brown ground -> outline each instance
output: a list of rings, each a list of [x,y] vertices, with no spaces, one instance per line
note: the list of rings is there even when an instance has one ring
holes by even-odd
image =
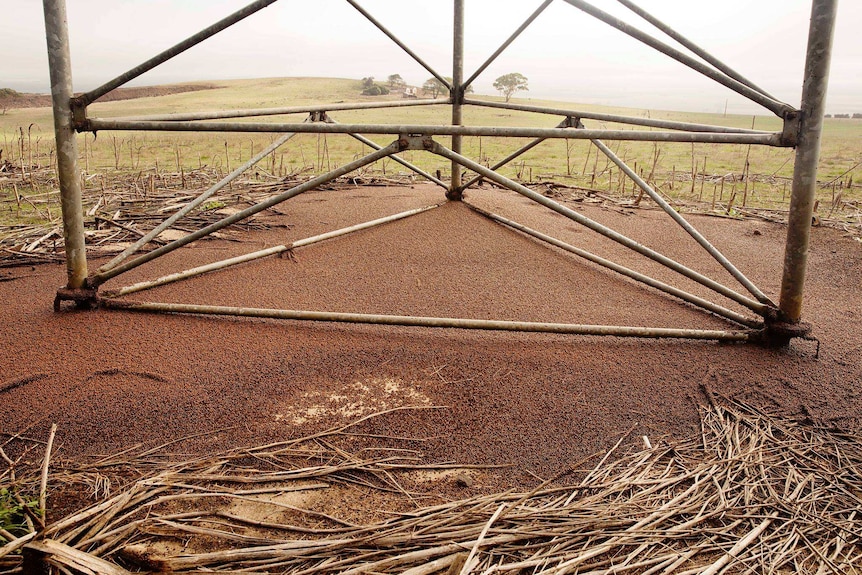
[[[628,433],[627,443],[688,435],[697,429],[701,384],[765,408],[850,430],[862,430],[862,338],[856,322],[862,317],[862,245],[832,230],[817,228],[813,236],[805,315],[823,346],[818,360],[813,342],[796,341],[786,350],[705,342],[586,337],[139,314],[107,310],[52,312],[54,291],[65,279],[62,266],[5,269],[0,277],[0,431],[44,437],[51,422],[57,422],[60,458],[114,452],[141,441],[150,445],[203,432],[211,433],[173,447],[184,452],[206,452],[300,435],[379,410],[400,406],[446,406],[442,409],[396,412],[363,425],[362,431],[427,439],[415,445],[431,461],[514,465],[513,470],[487,476],[476,490],[536,484],[530,473],[546,478],[592,453],[606,450]],[[602,271],[482,218],[459,203],[451,203],[415,217],[296,251],[296,259],[274,258],[132,296],[128,299],[304,309],[582,323],[722,328],[728,324]],[[311,192],[280,206],[278,217],[294,227],[241,236],[242,241],[212,240],[196,244],[109,283],[105,289],[440,201],[443,192],[430,186]],[[770,295],[778,290],[785,229],[774,224],[691,216],[693,223]],[[672,276],[514,193],[487,189],[469,193],[469,200],[580,246],[671,280]],[[577,209],[732,285],[730,279],[662,213],[648,210],[630,212],[573,203]],[[677,284],[706,295],[682,281]]]
[[[139,98],[164,96],[174,94],[218,88],[214,84],[198,83],[196,84],[179,84],[152,86],[118,88],[104,95],[99,101],[103,102],[135,99]],[[11,109],[16,108],[50,107],[52,103],[50,94],[23,93],[7,89],[0,89],[0,110],[7,108]]]

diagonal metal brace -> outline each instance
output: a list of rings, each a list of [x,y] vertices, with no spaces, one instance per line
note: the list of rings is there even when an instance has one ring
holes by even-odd
[[[538,145],[547,139],[540,137],[523,146],[495,164],[490,169],[495,171],[508,164]],[[579,126],[581,119],[573,115],[568,115],[565,119],[558,124],[555,128],[575,128]],[[462,186],[462,189],[466,189],[476,184],[481,184],[484,180],[484,176],[477,176]]]

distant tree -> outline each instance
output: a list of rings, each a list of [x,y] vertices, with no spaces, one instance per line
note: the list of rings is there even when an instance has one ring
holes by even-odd
[[[501,93],[505,97],[505,101],[509,102],[513,94],[518,91],[524,91],[528,90],[528,79],[520,73],[510,73],[499,77],[493,82],[493,87]]]
[[[395,88],[402,87],[406,85],[406,83],[403,79],[399,74],[393,74],[388,76],[387,80],[390,88]]]
[[[448,89],[445,84],[435,77],[431,77],[425,82],[422,87],[423,92],[427,94],[432,94],[432,97],[436,99],[439,94],[446,93]],[[473,93],[475,88],[471,85],[466,88],[466,93]],[[443,77],[450,85],[453,84],[453,79],[450,77]]]
[[[431,96],[436,99],[439,95],[447,90],[446,86],[438,79],[436,77],[432,77],[425,81],[426,82],[422,85],[422,89],[424,93],[433,95]]]
[[[373,77],[364,77],[361,81],[362,90],[361,95],[372,96],[385,95],[390,93],[390,91],[386,86],[375,83]]]
[[[855,119],[862,119],[862,113],[853,113],[852,118]]]
[[[362,95],[371,96],[385,95],[390,93],[390,90],[385,86],[378,84],[374,84],[367,88],[362,91]]]

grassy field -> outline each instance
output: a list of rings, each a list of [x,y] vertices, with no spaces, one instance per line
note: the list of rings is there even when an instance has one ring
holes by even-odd
[[[697,204],[700,209],[733,215],[741,208],[786,209],[793,166],[792,149],[730,145],[614,142],[608,144],[654,186],[681,205]],[[106,179],[144,174],[182,174],[204,169],[226,174],[275,139],[271,135],[113,132],[79,135],[80,165],[86,190],[104,188]],[[360,95],[359,80],[343,79],[293,78],[218,82],[218,89],[95,104],[88,109],[91,116],[104,117],[374,100]],[[8,109],[0,117],[0,164],[6,171],[0,174],[0,224],[29,223],[56,218],[60,208],[53,183],[27,175],[49,167],[55,162],[51,112],[49,108]],[[543,143],[500,171],[506,175],[530,183],[553,181],[625,198],[638,196],[637,188],[588,142],[552,140]],[[862,120],[827,119],[824,134],[819,177],[818,210],[824,217],[839,217],[856,224],[862,203]],[[259,177],[273,179],[324,172],[370,151],[367,147],[346,135],[299,135],[255,168]],[[780,130],[780,122],[773,117],[729,116],[613,108],[523,99],[530,104],[750,128]],[[355,122],[448,124],[449,108],[441,106],[331,113],[336,122]],[[465,125],[554,126],[562,118],[471,106],[465,110]],[[524,143],[513,139],[465,137],[464,154],[490,166]],[[422,152],[405,152],[404,158],[425,169],[448,176],[449,166],[444,159]],[[383,160],[369,169],[375,174],[389,177],[407,174],[406,169],[391,160]],[[392,141],[387,135],[371,137],[382,146]],[[619,127],[586,120],[589,128]],[[273,118],[273,121],[303,121],[303,116]]]

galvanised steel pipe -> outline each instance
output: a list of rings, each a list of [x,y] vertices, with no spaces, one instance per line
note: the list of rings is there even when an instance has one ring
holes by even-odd
[[[464,0],[454,0],[453,35],[453,79],[450,97],[452,108],[452,126],[460,126],[463,122],[463,102],[465,89],[464,82]],[[462,200],[462,170],[459,163],[452,161],[451,166],[451,175],[450,188],[445,197],[451,200]],[[451,143],[452,150],[459,154],[462,150],[462,135],[453,135]]]
[[[57,156],[57,170],[60,189],[67,278],[67,289],[85,288],[88,272],[84,228],[80,171],[77,164],[78,152],[71,107],[73,93],[66,6],[65,0],[44,0],[43,6],[50,75]]]
[[[452,86],[447,79],[438,73],[409,48],[396,36],[381,23],[365,10],[354,0],[345,0],[351,5],[375,26],[395,43],[406,53],[436,78],[451,91]]]
[[[546,138],[538,138],[520,148],[498,162],[489,169],[495,170],[495,171],[509,163],[546,140]],[[470,187],[483,179],[480,175],[473,178],[463,186],[465,189]],[[557,124],[557,128],[569,127],[571,124],[570,117]]]
[[[125,116],[108,118],[115,121],[197,121],[308,113],[379,109],[419,106],[449,105],[449,102],[438,100],[408,100],[406,101],[350,103],[273,108],[168,114],[137,116]],[[756,134],[772,134],[767,131],[664,120],[617,115],[520,104],[488,101],[466,98],[463,104],[478,106],[561,116],[568,116],[600,121],[666,129],[699,132]]]
[[[104,293],[102,297],[119,297],[198,276],[248,262],[253,261],[330,239],[398,220],[439,207],[439,205],[433,205],[410,210],[397,214],[318,235],[293,242],[289,245],[280,245],[193,268],[151,280],[137,283]]]
[[[445,105],[446,101],[436,100],[420,99],[416,100],[347,103],[269,108],[211,111],[213,112],[199,112],[116,117],[111,119],[118,120],[149,121],[184,121],[209,120],[296,114],[359,110],[380,109],[421,106]]]
[[[582,0],[563,0],[569,4],[598,19],[696,71],[771,111],[779,117],[783,118],[786,114],[796,111],[789,105],[772,99],[721,72],[702,63],[658,40],[638,29]]]
[[[777,308],[776,304],[736,267],[714,246],[658,193],[632,169],[600,140],[592,140],[593,144],[600,150],[647,194],[666,213],[678,224],[744,287],[762,303]]]
[[[598,265],[685,301],[738,324],[753,328],[763,328],[763,322],[745,316],[719,305],[623,266],[579,248],[548,235],[468,203],[470,208],[488,218],[571,253]]]
[[[106,271],[94,275],[89,278],[90,283],[95,287],[104,283],[110,279],[211,234],[248,217],[351,172],[397,152],[400,148],[397,140],[385,148],[343,166],[331,172],[317,177],[237,213],[227,217],[195,232],[132,260]]]
[[[286,245],[280,245],[269,248],[200,266],[160,277],[155,279],[136,283],[113,290],[109,290],[102,293],[102,298],[111,298],[124,296],[199,276],[209,272],[216,271],[244,263],[283,253],[289,249]]]
[[[392,160],[406,167],[419,175],[440,186],[447,190],[448,186],[444,182],[395,154],[391,156]],[[350,136],[373,149],[378,150],[382,149],[383,147],[359,134],[350,134]],[[327,114],[324,113],[324,121],[333,125],[338,123]]]
[[[722,62],[705,50],[669,26],[640,7],[630,0],[616,0],[620,3],[670,37],[699,57],[720,71],[737,81],[773,100],[778,100],[765,90],[759,87],[749,80]]]
[[[733,290],[657,252],[595,221],[489,169],[465,157],[456,154],[434,141],[431,151],[450,160],[455,159],[471,170],[497,183],[523,195],[580,224],[636,252],[641,254],[722,295],[762,315],[768,311],[767,306]]]
[[[803,88],[801,126],[795,161],[779,310],[783,320],[792,323],[798,323],[801,318],[813,208],[815,199],[820,146],[830,65],[835,22],[837,15],[837,0],[813,0]]]
[[[756,337],[756,331],[733,331],[638,327],[527,322],[471,319],[384,315],[236,307],[148,302],[133,302],[115,299],[101,299],[101,306],[108,309],[149,312],[181,313],[203,315],[218,315],[278,319],[407,326],[549,333],[564,334],[652,338],[668,338],[744,342]]]
[[[527,19],[486,61],[464,82],[465,92],[468,85],[469,86],[508,48],[514,40],[518,38],[529,26],[554,0],[545,0]]]
[[[644,118],[564,109],[512,103],[486,101],[469,98],[464,101],[469,105],[552,115],[573,117],[615,123],[634,125],[664,129],[698,132],[732,133],[745,134],[771,134],[764,131],[711,125]]]
[[[398,124],[331,124],[212,122],[160,122],[126,121],[95,118],[87,121],[86,126],[78,130],[95,132],[114,130],[137,131],[267,133],[295,132],[300,133],[353,134],[388,134],[393,135],[408,134],[421,135],[510,137],[523,138],[594,139],[660,142],[707,143],[766,145],[776,147],[783,147],[780,133],[703,133],[620,130],[572,130],[549,128],[432,125]]]
[[[97,88],[80,96],[76,100],[85,106],[90,104],[109,92],[180,54],[192,47],[277,1],[278,0],[257,0],[183,41],[164,51],[152,58]]]
[[[154,228],[107,263],[99,268],[99,273],[109,270],[123,262],[130,256],[201,204],[214,194],[224,188],[254,165],[275,151],[295,135],[295,133],[289,133],[283,135],[248,161],[229,174]]]

